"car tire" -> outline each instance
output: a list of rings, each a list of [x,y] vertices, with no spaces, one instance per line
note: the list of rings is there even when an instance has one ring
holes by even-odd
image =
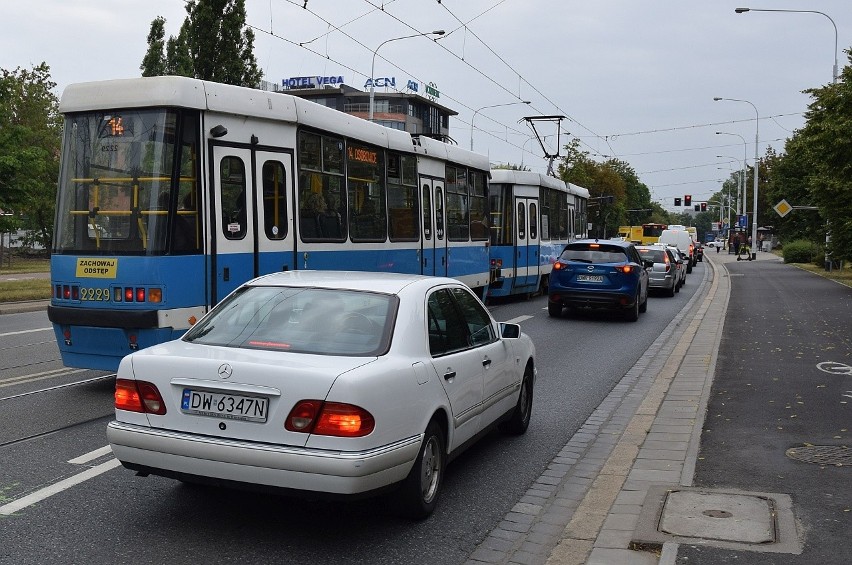
[[[520,435],[526,432],[531,418],[533,395],[533,374],[532,367],[528,365],[525,371],[521,385],[518,401],[514,410],[510,418],[499,425],[498,427],[501,432],[516,435]]]
[[[629,309],[625,311],[625,316],[626,320],[633,322],[638,321],[639,317],[639,308],[640,296],[638,293],[635,298],[633,306]]]
[[[646,295],[645,299],[639,306],[639,312],[644,314],[647,310],[648,302],[648,293],[646,293]]]
[[[563,305],[560,303],[548,302],[548,313],[550,317],[558,318],[562,317]]]
[[[433,421],[426,428],[418,455],[411,470],[401,486],[398,500],[402,512],[405,516],[417,520],[425,519],[432,513],[437,504],[441,489],[446,460],[445,440],[443,432],[437,422]]]
[[[667,292],[667,296],[671,297],[675,296],[675,293],[679,290],[677,289],[678,283],[676,280],[675,283],[669,288]]]
[[[690,260],[687,264],[687,274],[689,274],[692,272],[693,266],[691,261]]]

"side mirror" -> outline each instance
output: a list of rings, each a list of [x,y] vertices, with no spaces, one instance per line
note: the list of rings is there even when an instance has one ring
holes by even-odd
[[[643,260],[643,265],[645,269],[652,269],[654,265],[654,262],[651,260]]]
[[[519,338],[521,333],[521,329],[518,324],[506,323],[500,323],[500,333],[502,338],[511,339],[515,339]]]

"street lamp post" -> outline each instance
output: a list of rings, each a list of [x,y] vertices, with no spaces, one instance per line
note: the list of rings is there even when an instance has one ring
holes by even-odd
[[[758,187],[758,180],[759,158],[758,152],[759,138],[759,113],[755,105],[749,101],[741,99],[735,99],[718,97],[714,97],[714,101],[719,101],[721,100],[747,103],[752,106],[756,114],[755,154],[754,165],[753,207],[752,228],[751,259],[756,259],[756,253],[753,246],[758,244],[757,235],[758,211],[757,207]]]
[[[482,107],[475,110],[471,120],[470,145],[470,150],[473,151],[473,141],[474,121],[476,114],[482,110],[492,108],[507,106],[518,104],[529,104],[532,102],[527,100],[523,100],[521,101],[511,102],[492,105]]]
[[[798,13],[812,13],[819,14],[828,18],[834,27],[835,33],[834,66],[833,64],[833,83],[837,83],[838,73],[837,51],[838,49],[838,34],[837,27],[833,19],[823,12],[812,10],[799,10],[777,9],[767,9],[745,8],[736,8],[735,11],[738,14],[749,12],[775,12]]]
[[[445,30],[434,30],[436,31],[413,34],[389,39],[379,44],[373,52],[370,80],[371,85],[370,89],[369,106],[369,121],[373,121],[374,115],[374,95],[375,87],[374,83],[375,67],[375,61],[378,50],[385,44],[390,42],[409,38],[433,35],[441,36],[445,34]]]
[[[742,169],[742,176],[740,192],[738,192],[737,214],[745,214],[745,185],[746,171],[747,149],[747,143],[744,137],[738,134],[723,132],[716,132],[716,135],[730,135],[738,137],[743,141],[744,156],[742,162],[743,166]]]

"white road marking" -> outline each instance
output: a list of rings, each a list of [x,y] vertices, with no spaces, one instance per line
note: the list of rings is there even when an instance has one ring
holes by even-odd
[[[54,484],[31,493],[21,498],[7,504],[0,506],[0,515],[9,516],[15,512],[37,503],[43,500],[106,472],[121,465],[121,464],[116,458],[90,468],[78,474],[67,478]]]
[[[11,386],[28,382],[32,382],[45,379],[75,374],[87,371],[89,369],[70,369],[63,367],[64,368],[46,371],[15,377],[0,379],[0,388]]]
[[[16,331],[12,332],[0,333],[0,337],[3,337],[15,335],[45,331],[53,331],[53,327],[45,327],[47,328],[42,328],[27,330]]]
[[[513,319],[504,321],[506,323],[520,324],[522,322],[529,319],[533,318],[535,316],[527,315],[523,315]]]
[[[68,461],[68,463],[75,464],[84,464],[110,453],[111,453],[111,447],[108,445],[101,448],[97,449]]]

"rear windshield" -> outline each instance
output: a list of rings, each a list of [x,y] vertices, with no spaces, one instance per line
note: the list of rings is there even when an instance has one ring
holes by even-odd
[[[624,248],[617,246],[612,246],[604,244],[573,244],[565,247],[559,259],[564,262],[574,261],[588,263],[618,263],[628,261],[628,257]]]
[[[379,293],[310,288],[297,288],[274,286],[252,286],[242,288],[220,304],[210,316],[195,326],[183,337],[184,341],[209,345],[327,355],[354,356],[374,356],[384,354],[389,347],[391,331],[395,321],[398,299],[394,296]]]
[[[660,249],[637,248],[638,251],[643,261],[652,261],[656,263],[661,263],[665,262],[665,250]]]

